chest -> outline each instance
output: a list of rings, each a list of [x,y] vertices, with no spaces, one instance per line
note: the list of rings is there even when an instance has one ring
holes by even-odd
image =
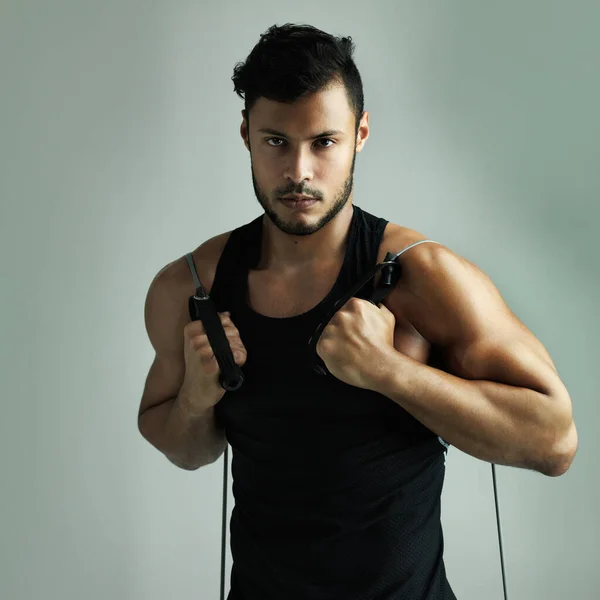
[[[306,313],[319,304],[329,293],[335,284],[341,265],[334,265],[328,268],[294,277],[281,277],[267,271],[249,271],[248,278],[247,302],[252,310],[262,315],[273,318],[289,318]],[[403,316],[401,307],[393,306],[396,322],[394,333],[394,348],[413,359],[426,364],[430,357],[431,346]]]
[[[283,277],[265,270],[249,271],[248,278],[247,302],[252,310],[267,317],[276,318],[289,318],[303,314],[309,311],[325,299],[335,284],[339,271],[340,265],[335,265],[309,272],[305,272],[301,275]]]

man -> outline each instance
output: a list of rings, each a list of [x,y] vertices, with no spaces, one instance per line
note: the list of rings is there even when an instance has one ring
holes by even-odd
[[[446,452],[450,444],[481,460],[559,476],[569,468],[578,446],[569,396],[546,350],[508,308],[490,279],[469,261],[415,231],[373,216],[353,203],[353,177],[356,154],[361,152],[369,135],[368,113],[364,111],[361,79],[353,60],[351,38],[335,38],[310,26],[271,27],[233,76],[236,92],[245,99],[241,135],[250,154],[254,190],[264,214],[248,224],[208,240],[192,253],[200,281],[216,303],[237,364],[243,367],[246,383],[238,390],[226,393],[218,384],[218,367],[201,322],[190,322],[186,304],[195,287],[185,256],[163,268],[152,282],[146,302],[146,324],[156,353],[140,406],[139,427],[145,438],[181,468],[195,469],[215,461],[231,443],[235,505],[231,520],[232,567],[230,600],[310,599],[435,600],[455,598],[444,569],[440,504]],[[349,287],[385,257],[408,248],[399,259],[403,274],[394,289],[378,307],[366,300],[373,284],[339,309],[325,328],[316,349],[330,373],[324,377],[313,372],[308,342],[321,319]]]

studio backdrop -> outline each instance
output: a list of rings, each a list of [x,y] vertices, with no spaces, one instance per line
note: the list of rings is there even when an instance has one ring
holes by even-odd
[[[223,459],[193,472],[178,469],[143,439],[137,428],[137,413],[145,378],[154,355],[144,327],[144,299],[157,270],[215,235],[247,223],[262,213],[252,188],[249,157],[239,133],[243,103],[233,92],[231,73],[271,24],[308,23],[334,34],[352,36],[370,118],[371,136],[356,161],[354,202],[363,209],[424,233],[475,263],[491,277],[514,312],[546,346],[571,394],[580,449],[569,472],[558,479],[507,467],[496,468],[508,590],[511,600],[591,600],[600,586],[598,451],[598,350],[600,175],[598,160],[600,85],[597,70],[599,4],[585,1],[526,0],[503,2],[445,1],[305,2],[173,2],[4,0],[0,5],[0,210],[2,415],[0,419],[1,471],[0,597],[7,600],[218,598],[220,586]],[[491,467],[451,447],[447,459],[442,511],[447,576],[459,600],[502,600],[503,594]],[[228,512],[235,501],[228,486]]]

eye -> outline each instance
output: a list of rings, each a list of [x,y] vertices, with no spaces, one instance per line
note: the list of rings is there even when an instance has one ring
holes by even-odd
[[[330,143],[334,144],[336,143],[332,140],[327,138],[321,138],[316,142],[332,142]],[[323,146],[323,147],[327,148],[331,146]]]
[[[273,147],[281,147],[284,145],[282,144],[271,144],[269,143],[273,141],[286,142],[282,138],[272,137],[266,139],[266,142]],[[336,143],[332,140],[328,138],[320,138],[314,143],[325,142],[331,142],[331,144],[335,144]],[[320,146],[323,148],[328,148],[332,146],[328,145],[326,146]]]

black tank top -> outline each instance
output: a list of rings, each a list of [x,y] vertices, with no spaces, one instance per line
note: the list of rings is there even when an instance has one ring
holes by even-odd
[[[217,422],[224,429],[232,451],[232,488],[235,502],[230,522],[230,539],[233,562],[228,600],[456,600],[445,574],[440,508],[447,444],[392,400],[380,394],[345,384],[331,375],[321,376],[312,371],[308,341],[320,322],[335,301],[377,263],[378,251],[387,222],[354,206],[343,265],[331,292],[315,307],[303,314],[289,318],[270,318],[252,311],[248,302],[248,270],[256,267],[260,257],[263,215],[233,231],[219,261],[211,293],[219,311],[229,311],[249,355],[243,369],[246,381],[240,389],[226,393],[214,409]],[[363,290],[363,298],[372,291],[372,284]]]

